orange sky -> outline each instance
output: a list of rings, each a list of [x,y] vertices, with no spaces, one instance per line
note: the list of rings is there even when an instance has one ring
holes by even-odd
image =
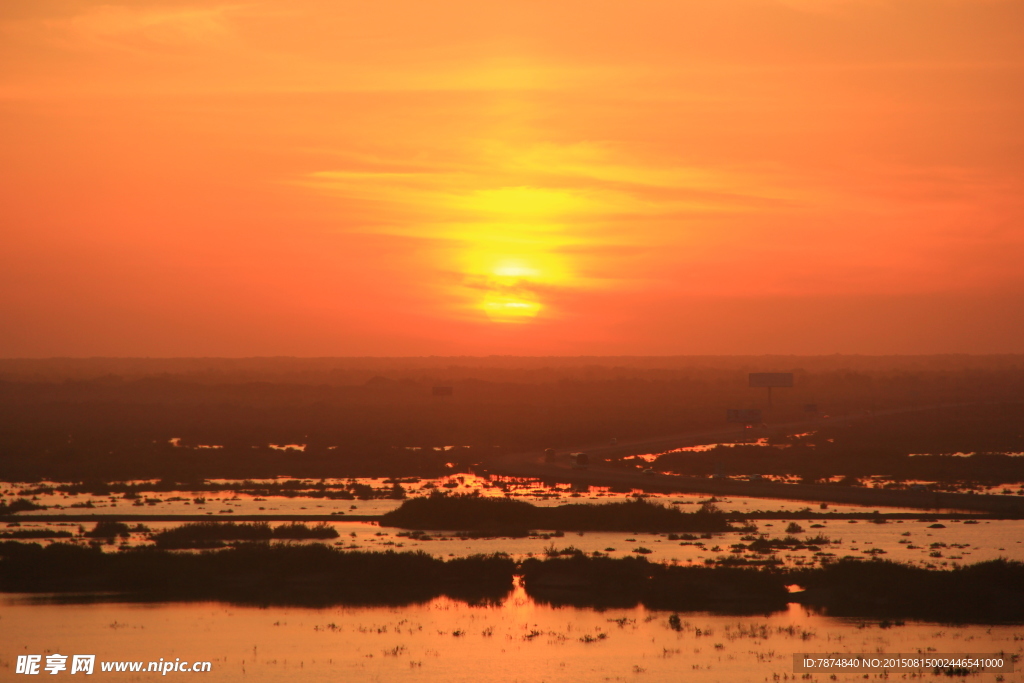
[[[622,2],[431,0],[226,2],[33,0],[0,5],[0,356],[137,356],[1024,352],[1024,2],[996,0],[679,0]]]

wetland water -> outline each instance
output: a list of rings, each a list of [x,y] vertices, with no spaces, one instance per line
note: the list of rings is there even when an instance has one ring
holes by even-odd
[[[145,492],[132,501],[118,495],[43,493],[34,496],[35,502],[48,507],[32,515],[91,514],[197,514],[228,522],[236,515],[337,514],[337,521],[328,522],[340,535],[330,543],[345,549],[423,551],[443,558],[504,552],[518,560],[572,547],[590,554],[596,551],[618,558],[639,552],[651,561],[701,564],[725,558],[767,559],[765,554],[733,548],[759,535],[775,538],[792,536],[802,541],[823,535],[832,542],[775,551],[773,559],[787,565],[806,565],[846,556],[865,558],[873,556],[931,567],[946,567],[1000,558],[1024,560],[1024,520],[941,520],[942,528],[934,528],[927,511],[829,504],[826,511],[805,501],[735,497],[713,499],[722,511],[748,514],[763,511],[834,513],[910,513],[921,517],[878,524],[865,520],[821,519],[798,521],[803,532],[789,532],[787,520],[754,520],[757,531],[718,533],[706,537],[659,533],[569,532],[553,538],[550,531],[532,537],[463,539],[454,534],[458,529],[431,531],[426,537],[410,537],[404,530],[345,520],[345,515],[379,515],[399,507],[402,501],[383,498],[364,500],[335,500],[304,495],[303,488],[323,482],[334,487],[351,481],[383,491],[390,485],[383,480],[307,480],[289,496],[258,495],[233,490]],[[576,491],[567,486],[547,486],[535,481],[495,481],[462,474],[433,480],[425,479],[403,484],[410,497],[426,495],[435,490],[477,494],[488,497],[509,497],[539,506],[618,502],[629,499],[631,494],[598,488]],[[710,498],[706,495],[650,494],[646,499],[690,513]],[[80,529],[91,530],[93,523],[27,521],[14,528],[0,525],[0,533],[34,529],[62,530],[77,535]],[[0,495],[11,501],[34,485],[19,483],[0,483]],[[133,532],[129,538],[103,546],[114,551],[121,545],[144,545],[151,542],[147,534]],[[153,533],[176,526],[177,522],[146,522]],[[210,480],[213,485],[239,485],[238,481]],[[84,543],[89,539],[77,538],[55,540]]]
[[[263,608],[212,602],[166,603],[66,602],[37,595],[0,594],[0,680],[19,680],[13,675],[18,654],[95,654],[98,661],[210,661],[212,670],[202,676],[207,681],[616,681],[775,681],[793,677],[793,653],[1024,653],[1024,625],[950,625],[909,621],[902,623],[841,619],[813,613],[792,602],[787,610],[755,617],[681,612],[678,622],[670,621],[672,613],[640,607],[602,610],[553,606],[533,601],[521,587],[497,605],[471,605],[447,598],[399,607]],[[771,555],[785,565],[813,565],[824,558],[881,556],[885,559],[942,568],[1002,557],[1024,561],[1024,520],[941,521],[913,519],[876,524],[863,520],[801,520],[797,539],[825,535],[833,542],[812,548],[778,550]],[[327,543],[346,549],[422,551],[444,558],[503,551],[520,560],[571,547],[621,558],[646,548],[648,561],[698,565],[724,557],[765,558],[749,550],[732,552],[750,530],[684,538],[663,533],[589,532],[546,533],[524,538],[461,539],[448,530],[415,537],[402,530],[340,519],[329,523],[340,535]],[[142,506],[115,496],[44,494],[37,499],[54,513],[211,513],[210,520],[230,520],[233,514],[315,513],[379,514],[398,506],[400,500],[331,500],[302,496],[261,496],[225,491],[144,493]],[[504,490],[484,480],[461,476],[406,486],[411,496],[428,493],[426,483],[458,492],[480,490],[482,495],[510,495],[537,505],[622,501],[628,494],[595,489],[582,492],[515,482]],[[723,511],[802,510],[805,502],[732,498],[717,502]],[[657,495],[649,498],[692,512],[707,496]],[[76,523],[25,522],[7,529],[53,528],[73,532],[72,542],[84,544]],[[786,520],[756,520],[759,534],[775,538],[789,535]],[[803,681],[864,680],[864,674],[812,674]],[[110,673],[119,680],[147,680],[152,674]],[[127,545],[151,544],[146,533],[131,533]],[[856,506],[829,505],[830,512],[873,512]],[[146,524],[154,533],[178,524],[152,521]],[[7,498],[13,499],[23,484],[2,485]],[[1017,673],[1003,674],[1002,681],[1024,681],[1019,665]],[[116,551],[121,539],[102,547]]]
[[[120,494],[63,493],[55,489],[63,484],[55,482],[40,484],[17,482],[0,482],[0,499],[14,500],[29,491],[34,502],[47,507],[32,514],[78,514],[91,512],[106,514],[180,514],[212,516],[226,514],[250,515],[257,514],[380,515],[398,507],[402,500],[377,497],[366,499],[341,499],[311,495],[317,486],[335,488],[354,483],[386,494],[392,480],[372,478],[302,480],[281,477],[267,480],[207,480],[208,489],[201,491],[178,490],[154,492],[151,485],[157,480],[130,482],[144,487],[137,499],[127,499]],[[434,489],[459,494],[475,494],[487,497],[507,497],[526,501],[539,506],[620,501],[643,491],[613,491],[606,487],[591,486],[578,490],[567,484],[547,485],[537,480],[495,477],[491,479],[469,474],[459,474],[433,479],[400,480],[409,497],[427,495]],[[729,495],[718,499],[719,507],[725,511],[738,512],[819,510],[818,504],[807,501]],[[708,494],[650,493],[647,498],[667,504],[696,505],[708,499]],[[870,513],[878,507],[828,502],[827,509],[833,512]],[[240,488],[256,489],[292,483],[287,495],[259,495],[236,489]],[[902,512],[925,515],[927,511],[917,508],[886,507],[885,512]]]
[[[22,595],[3,595],[0,613],[0,678],[11,680],[17,653],[95,654],[98,661],[178,659],[211,662],[211,672],[202,674],[204,681],[476,681],[480,682],[675,681],[772,681],[792,677],[792,653],[947,652],[1024,654],[1024,625],[958,626],[911,622],[900,625],[831,618],[813,614],[792,603],[788,611],[761,616],[728,616],[703,613],[681,613],[673,629],[672,613],[638,608],[599,610],[556,607],[535,603],[518,588],[499,605],[473,606],[446,598],[402,607],[264,608],[208,603],[106,603],[60,604]],[[146,680],[154,674],[105,674],[123,680]],[[835,680],[863,680],[863,674],[839,674]],[[1019,672],[1004,675],[1005,682],[1022,680]],[[828,675],[812,675],[804,680],[831,680]],[[191,674],[169,673],[171,679]]]
[[[812,565],[822,560],[851,556],[865,559],[873,556],[922,566],[947,567],[953,564],[967,564],[1000,558],[1024,560],[1024,520],[987,520],[974,525],[946,521],[943,529],[930,529],[932,523],[912,520],[879,525],[860,521],[856,525],[843,520],[823,520],[821,528],[811,528],[811,522],[800,522],[805,532],[786,534],[787,522],[759,523],[759,534],[744,532],[715,533],[708,538],[681,540],[678,534],[611,532],[567,532],[558,537],[548,533],[522,538],[460,538],[451,532],[431,532],[424,536],[409,536],[403,530],[356,522],[327,522],[339,532],[339,538],[328,542],[338,548],[369,551],[422,551],[443,558],[503,552],[519,560],[573,547],[591,555],[595,551],[615,557],[643,554],[651,562],[676,562],[682,564],[699,564],[725,557],[743,557],[751,560],[771,557],[789,566]],[[734,552],[732,545],[747,544],[757,534],[774,538],[791,536],[804,541],[820,535],[827,537],[832,543],[779,550],[770,555],[750,551]],[[77,533],[80,526],[90,530],[91,523],[57,525],[41,523],[24,523],[19,529],[49,528]],[[129,539],[103,546],[113,552],[123,545],[150,545],[148,534],[132,533]],[[146,524],[154,533],[180,525],[168,522],[150,522]],[[35,542],[86,542],[80,538],[42,539]],[[288,543],[308,543],[325,542],[311,540]]]
[[[12,500],[27,495],[46,509],[33,511],[32,515],[97,514],[141,515],[150,514],[196,515],[215,517],[230,515],[332,515],[343,519],[345,515],[380,515],[395,509],[401,504],[402,500],[377,497],[368,499],[334,499],[309,495],[317,484],[336,487],[354,483],[384,492],[389,485],[382,479],[300,480],[290,495],[260,495],[226,488],[244,484],[236,480],[209,480],[211,486],[226,486],[220,490],[155,492],[147,490],[134,499],[127,499],[120,494],[63,493],[52,489],[61,485],[0,482],[0,499]],[[629,498],[632,492],[612,492],[606,488],[590,487],[580,492],[568,485],[548,486],[538,481],[493,481],[478,476],[461,474],[437,479],[426,479],[403,483],[403,488],[410,497],[427,495],[436,490],[460,494],[474,494],[486,497],[505,497],[526,501],[538,506],[554,506],[572,503],[596,503],[621,501]],[[764,510],[795,511],[808,508],[808,502],[736,497],[723,502],[722,509],[744,512]],[[700,494],[651,494],[649,499],[667,504],[696,507],[709,496]],[[862,506],[831,504],[828,508],[833,511],[870,513],[873,509]],[[288,481],[280,479],[243,482],[253,489]],[[889,511],[920,513],[920,510],[890,508]],[[156,482],[147,481],[136,484],[152,484]]]

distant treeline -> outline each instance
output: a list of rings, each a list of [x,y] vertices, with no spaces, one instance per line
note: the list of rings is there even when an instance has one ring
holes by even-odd
[[[771,569],[678,566],[652,563],[641,557],[620,558],[592,557],[578,552],[568,556],[526,559],[520,566],[503,554],[441,560],[422,553],[343,552],[323,545],[296,546],[249,544],[218,551],[179,553],[150,548],[129,549],[114,553],[60,543],[48,546],[0,541],[0,590],[8,592],[112,592],[142,600],[222,600],[241,603],[319,605],[342,604],[409,604],[444,595],[474,603],[499,601],[511,593],[514,575],[521,573],[526,591],[534,600],[559,605],[605,608],[644,605],[651,609],[763,613],[783,609],[793,600],[837,616],[990,623],[1019,620],[1024,612],[1024,563],[999,560],[948,570],[928,570],[885,561],[842,560],[819,568]],[[786,586],[796,583],[807,590],[790,594]]]
[[[138,380],[148,378],[171,378],[206,384],[233,384],[254,382],[343,385],[358,385],[376,377],[419,380],[427,378],[453,382],[470,379],[500,382],[545,383],[555,377],[590,380],[630,377],[657,378],[673,372],[680,376],[697,371],[748,371],[802,369],[810,372],[899,373],[903,374],[1000,371],[1024,367],[1024,357],[1018,354],[967,355],[961,354],[872,356],[835,354],[814,356],[782,355],[720,356],[519,356],[341,357],[310,358],[284,357],[224,358],[96,358],[0,359],[0,380],[41,382]]]
[[[551,507],[539,507],[526,502],[499,498],[488,498],[471,495],[451,496],[436,494],[429,497],[406,499],[399,508],[382,515],[380,525],[410,529],[431,530],[480,531],[516,535],[537,529],[571,531],[723,532],[732,530],[725,514],[711,506],[704,506],[691,514],[640,499],[617,503],[593,504],[574,504]]]
[[[432,476],[466,468],[495,452],[553,448],[724,428],[727,408],[767,408],[767,392],[747,387],[750,371],[793,371],[796,386],[775,391],[771,423],[809,419],[808,404],[831,416],[864,411],[982,401],[1018,402],[1024,394],[1024,361],[1020,356],[852,357],[776,357],[515,359],[182,359],[0,360],[0,480],[118,480],[166,477],[184,481],[211,478],[394,476]],[[1015,439],[969,446],[971,450],[1003,450],[1022,439]],[[270,445],[304,444],[305,450],[278,450]],[[434,395],[437,386],[451,387],[452,395]]]
[[[895,479],[949,482],[970,482],[989,483],[1024,482],[1024,457],[1007,454],[1024,453],[1024,402],[943,407],[931,410],[890,415],[871,415],[853,422],[833,424],[824,419],[806,436],[771,440],[769,446],[721,446],[705,452],[675,452],[661,455],[654,464],[655,468],[689,475],[732,474],[773,474],[802,476],[809,482],[836,476],[851,477],[845,484],[854,483],[853,479],[875,475],[887,475]]]
[[[764,372],[800,369],[813,373],[919,374],[1003,371],[1024,368],[1024,357],[1020,354],[969,355],[958,353],[922,355],[836,355],[635,355],[525,356],[503,355],[476,356],[336,357],[311,358],[289,357],[218,358],[0,358],[0,380],[42,382],[132,381],[148,378],[165,378],[205,384],[238,384],[252,382],[343,385],[359,385],[377,377],[418,380],[440,379],[452,382],[471,379],[493,382],[520,382],[543,383],[562,378],[587,380],[637,377],[651,379],[668,375],[684,376],[694,372]]]

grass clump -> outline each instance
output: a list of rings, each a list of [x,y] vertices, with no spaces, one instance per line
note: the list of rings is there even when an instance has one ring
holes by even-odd
[[[259,541],[282,540],[326,539],[338,538],[339,534],[334,528],[323,522],[311,527],[301,523],[290,523],[272,527],[266,522],[245,523],[225,522],[199,522],[186,524],[157,533],[153,537],[157,547],[162,549],[215,548],[224,546],[226,541]]]
[[[531,529],[555,529],[568,531],[714,532],[730,531],[731,527],[724,514],[710,504],[690,514],[641,499],[608,504],[573,504],[554,507],[538,507],[528,503],[501,498],[484,498],[474,495],[457,496],[436,494],[428,497],[407,500],[397,509],[382,516],[381,525],[412,529],[430,529],[505,532],[511,535],[521,535]]]

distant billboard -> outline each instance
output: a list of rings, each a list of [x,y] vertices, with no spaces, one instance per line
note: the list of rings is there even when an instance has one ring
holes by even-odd
[[[732,423],[753,424],[762,422],[762,411],[759,409],[727,409],[726,421]]]
[[[434,386],[432,389],[432,395],[436,397],[447,396],[453,396],[453,387],[449,386]]]
[[[804,412],[811,414],[817,414],[819,411],[818,405],[815,403],[809,403],[804,405]]]
[[[749,387],[773,388],[774,387],[794,387],[794,377],[793,373],[749,373]]]

